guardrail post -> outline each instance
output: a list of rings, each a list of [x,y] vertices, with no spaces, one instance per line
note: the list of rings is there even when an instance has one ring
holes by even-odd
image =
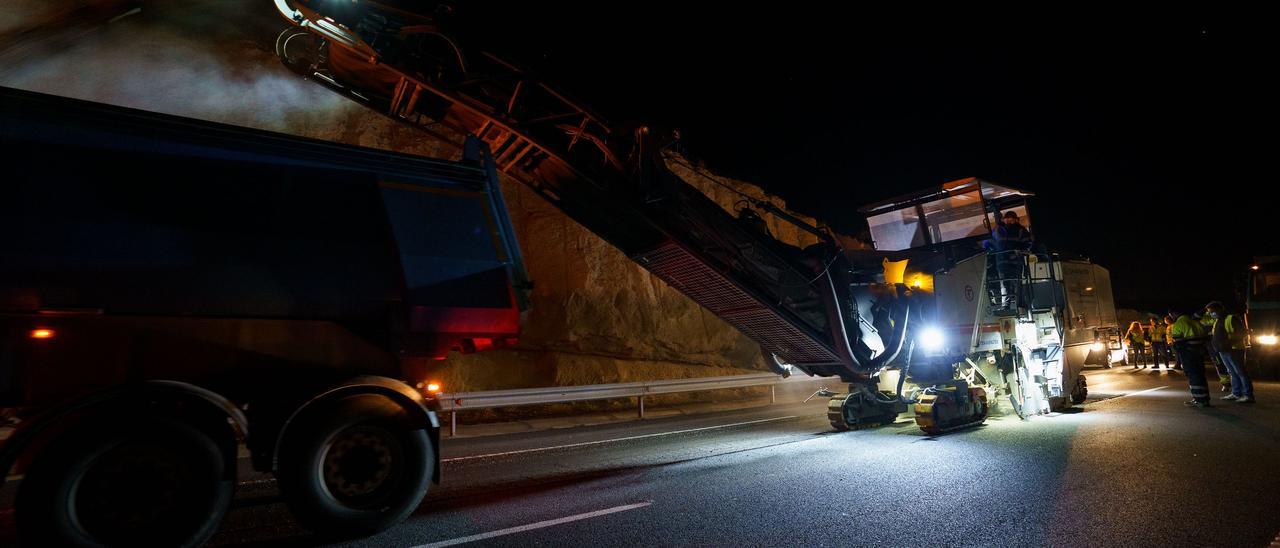
[[[644,395],[637,397],[638,403],[638,417],[641,419],[645,419]]]
[[[456,419],[457,411],[450,411],[450,427],[449,431],[450,433],[450,437],[455,437],[456,435],[457,423]]]
[[[770,385],[770,404],[776,404],[776,384],[772,384],[774,385]]]

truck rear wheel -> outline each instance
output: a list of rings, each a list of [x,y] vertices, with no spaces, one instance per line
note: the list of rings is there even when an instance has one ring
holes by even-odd
[[[234,476],[225,472],[235,464],[225,462],[224,453],[208,434],[180,421],[120,417],[124,425],[95,423],[71,429],[37,456],[19,488],[15,509],[22,544],[33,546],[200,546],[217,530],[229,506],[234,486]]]
[[[434,464],[434,452],[425,430],[414,425],[405,409],[390,399],[378,395],[364,394],[348,397],[331,405],[305,413],[285,433],[276,475],[287,504],[301,523],[312,531],[334,537],[368,536],[383,531],[406,518],[419,504],[426,493]]]
[[[1088,391],[1087,382],[1084,376],[1080,374],[1077,379],[1070,396],[1073,404],[1081,404],[1085,402],[1088,396]]]

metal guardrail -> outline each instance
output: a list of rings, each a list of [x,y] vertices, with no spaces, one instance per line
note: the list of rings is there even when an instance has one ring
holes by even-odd
[[[776,403],[776,385],[831,380],[823,377],[793,376],[785,379],[775,374],[754,374],[623,383],[459,393],[443,393],[438,396],[442,411],[450,413],[450,436],[456,435],[457,427],[456,414],[461,411],[505,407],[627,398],[637,398],[638,418],[645,418],[644,397],[652,395],[764,386],[770,386],[770,403]]]

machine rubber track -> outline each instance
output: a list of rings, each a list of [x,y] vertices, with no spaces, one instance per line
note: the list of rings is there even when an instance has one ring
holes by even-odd
[[[858,412],[855,417],[851,417],[845,407],[851,404],[860,407],[863,403],[863,398],[867,396],[866,392],[860,393],[844,393],[836,394],[829,399],[827,416],[832,427],[837,431],[861,430],[891,424],[895,422],[904,405],[899,404],[899,408],[877,406],[877,412],[871,412],[864,415]],[[885,396],[892,395],[885,392]]]
[[[957,389],[941,389],[933,393],[922,395],[915,406],[916,424],[928,435],[938,435],[979,425],[986,421],[989,409],[985,389],[978,387],[970,387],[966,397],[957,397]]]

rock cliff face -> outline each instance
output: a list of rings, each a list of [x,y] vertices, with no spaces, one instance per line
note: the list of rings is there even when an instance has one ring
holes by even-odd
[[[766,370],[757,344],[629,260],[625,255],[571,220],[523,186],[504,179],[503,188],[535,288],[532,306],[520,344],[513,349],[454,356],[432,370],[451,390],[464,391],[486,389],[604,383],[735,374],[751,370]],[[741,198],[733,190],[785,206],[782,201],[745,182],[719,177],[697,168],[678,157],[668,165],[680,176],[728,210]],[[768,219],[771,232],[787,243],[802,246],[817,243],[813,236],[791,225]]]
[[[0,85],[8,86],[431,157],[457,157],[456,149],[370,111],[284,70],[274,55],[275,34],[285,26],[268,2],[234,1],[146,4],[142,12],[110,24],[76,28],[68,33],[26,34],[26,41],[0,40]],[[521,343],[513,349],[470,355],[456,355],[443,362],[425,364],[450,392],[723,375],[765,369],[756,344],[650,274],[519,184],[504,179],[503,190],[536,287]],[[716,177],[680,159],[671,169],[727,209],[739,198],[729,188],[785,206],[750,183]],[[49,27],[61,14],[83,3],[73,2],[61,11],[54,3],[20,0],[3,30],[11,38],[32,27]],[[812,236],[775,219],[768,219],[771,231],[787,243],[803,246],[816,242]]]

